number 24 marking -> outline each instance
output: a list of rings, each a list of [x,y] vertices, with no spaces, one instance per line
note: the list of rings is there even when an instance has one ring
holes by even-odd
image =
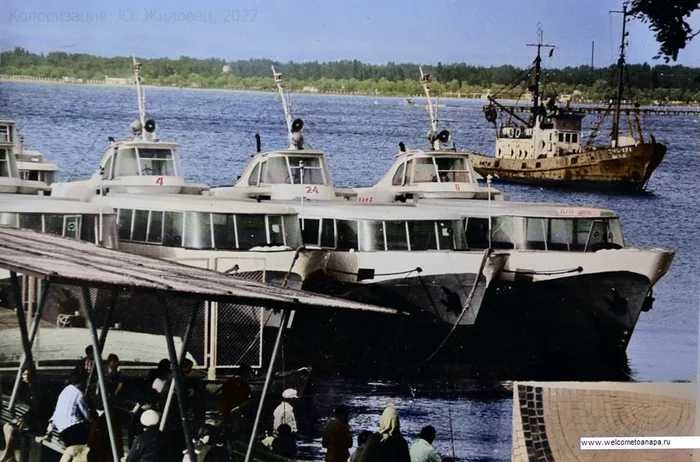
[[[310,193],[318,194],[319,192],[317,186],[312,186],[314,187],[309,186],[305,186],[305,194],[312,194]]]

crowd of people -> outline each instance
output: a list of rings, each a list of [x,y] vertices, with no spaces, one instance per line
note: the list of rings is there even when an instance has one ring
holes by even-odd
[[[116,451],[120,460],[127,462],[151,462],[187,460],[180,408],[174,400],[170,406],[166,405],[172,380],[172,369],[169,359],[164,359],[147,374],[146,389],[138,389],[139,402],[129,424],[123,420],[124,398],[126,388],[117,354],[109,354],[103,372],[106,400],[116,441]],[[109,436],[107,419],[101,395],[94,379],[95,355],[92,347],[87,347],[84,356],[71,372],[66,384],[59,394],[52,415],[43,415],[32,408],[17,420],[5,424],[3,429],[6,445],[5,455],[0,462],[16,462],[17,437],[25,431],[40,435],[42,425],[49,421],[44,436],[35,437],[40,444],[57,432],[66,449],[60,461],[86,460],[92,462],[112,460],[113,456]],[[432,445],[436,435],[435,429],[429,425],[423,428],[410,448],[401,432],[396,408],[390,406],[383,410],[377,432],[361,431],[357,437],[357,449],[351,454],[353,439],[349,424],[351,410],[342,404],[335,409],[323,432],[322,445],[326,450],[325,462],[433,462],[442,460]],[[192,372],[193,362],[185,358],[181,372],[186,399],[183,408],[195,438],[208,444],[206,462],[230,461],[231,443],[236,440],[247,440],[252,429],[251,408],[250,368],[244,366],[220,387],[219,424],[214,432],[205,422],[204,383]],[[283,391],[279,405],[273,410],[271,435],[261,441],[263,447],[282,457],[293,460],[297,458],[297,441],[300,437],[295,412],[298,395],[297,390],[290,388]],[[31,404],[35,386],[29,369],[24,368],[18,395],[20,401]],[[123,429],[128,429],[128,455],[124,455]]]

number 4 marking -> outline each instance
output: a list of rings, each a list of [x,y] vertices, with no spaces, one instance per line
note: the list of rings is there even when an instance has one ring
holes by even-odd
[[[156,184],[161,185],[162,187],[163,183],[163,177],[158,177],[156,181]]]

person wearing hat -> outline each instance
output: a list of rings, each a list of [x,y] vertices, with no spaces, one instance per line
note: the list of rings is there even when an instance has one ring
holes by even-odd
[[[125,462],[161,462],[163,455],[163,436],[158,427],[160,416],[155,410],[150,409],[143,412],[140,419],[141,424],[145,427],[145,431],[135,439],[127,458]]]
[[[293,434],[296,434],[298,431],[293,407],[298,397],[296,389],[291,388],[284,390],[282,397],[283,399],[279,406],[275,409],[273,414],[274,418],[273,429],[275,435],[277,435],[279,426],[283,424],[289,425]]]

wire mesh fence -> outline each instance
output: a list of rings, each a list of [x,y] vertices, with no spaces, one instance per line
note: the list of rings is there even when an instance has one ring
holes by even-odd
[[[228,368],[246,365],[257,367],[261,366],[263,314],[264,308],[197,301],[185,297],[167,296],[165,300],[178,354],[184,340],[190,318],[195,309],[195,319],[186,356],[192,360],[197,368]],[[89,288],[97,329],[110,326],[103,350],[103,358],[112,353],[118,355],[123,366],[148,366],[168,357],[160,296],[156,294],[117,289]],[[78,359],[85,356],[85,349],[91,342],[82,287],[50,283],[33,352],[40,367],[72,367]],[[14,309],[0,309],[0,368],[16,367],[22,354],[21,338]],[[23,297],[28,320],[36,311],[36,300],[32,303]],[[5,304],[13,307],[14,298],[10,289]]]

